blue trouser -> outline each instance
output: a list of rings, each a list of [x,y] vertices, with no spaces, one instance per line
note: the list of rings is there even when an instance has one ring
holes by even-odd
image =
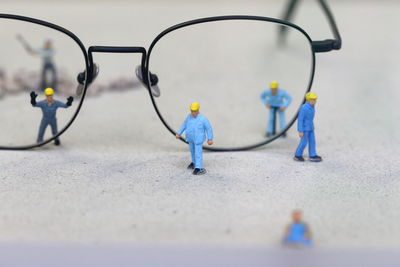
[[[303,137],[302,137],[295,153],[295,156],[302,156],[304,150],[308,143],[309,154],[309,157],[313,157],[317,155],[316,152],[316,143],[315,138],[314,131],[304,131],[303,133]]]
[[[201,169],[202,167],[202,144],[196,144],[193,142],[189,142],[189,146],[191,154],[192,160],[193,164],[194,162],[195,168]]]
[[[48,87],[54,88],[52,89],[55,91],[57,91],[57,74],[56,69],[54,64],[50,62],[46,62],[48,63],[44,63],[42,70],[41,80],[41,84],[40,85],[42,89],[43,90],[44,90]],[[50,81],[47,80],[48,73],[50,73],[51,77],[50,76]]]
[[[57,134],[58,132],[57,127],[57,123],[56,119],[49,119],[43,118],[40,124],[39,131],[38,135],[37,140],[38,143],[43,142],[43,139],[45,131],[48,125],[52,126],[51,127],[52,134],[53,136]],[[58,140],[58,138],[55,139]]]
[[[280,128],[281,130],[285,128],[286,127],[285,112],[284,110],[280,110],[279,107],[271,107],[269,110],[269,117],[267,127],[267,133],[271,133],[275,132],[273,130],[275,122],[275,121],[277,118],[277,116],[275,116],[274,111],[276,108],[276,113],[279,114],[280,124]],[[276,133],[276,128],[275,131]]]

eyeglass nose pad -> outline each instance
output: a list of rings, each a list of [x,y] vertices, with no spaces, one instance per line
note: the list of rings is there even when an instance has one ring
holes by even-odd
[[[153,74],[150,71],[150,84],[151,92],[154,97],[159,97],[160,95],[160,88],[158,87],[158,83],[159,79],[158,79],[157,75]],[[141,82],[145,87],[146,85],[143,80],[142,70],[142,66],[140,65],[136,67],[135,72],[137,77]]]
[[[78,85],[76,91],[76,95],[80,96],[83,92],[85,81],[86,71],[82,71],[84,72],[80,72],[77,77]],[[98,75],[99,71],[99,65],[96,63],[94,63],[93,68],[92,79],[88,85],[88,86],[95,80]]]

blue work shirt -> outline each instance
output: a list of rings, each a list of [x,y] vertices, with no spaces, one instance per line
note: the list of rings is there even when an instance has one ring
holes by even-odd
[[[68,107],[66,104],[59,101],[55,100],[49,105],[47,101],[47,100],[37,102],[34,106],[36,107],[40,107],[42,111],[43,115],[43,119],[47,120],[51,120],[56,118],[56,111],[58,107],[66,108]]]
[[[307,245],[311,245],[312,242],[310,238],[305,236],[309,231],[307,224],[302,222],[295,222],[289,225],[289,232],[284,241],[287,242],[299,242],[303,243]]]
[[[276,94],[272,94],[272,90],[268,89],[264,90],[260,96],[261,100],[266,106],[267,104],[273,107],[285,107],[285,108],[291,103],[292,99],[290,95],[283,89],[278,88]]]
[[[298,132],[311,131],[315,130],[314,129],[314,126],[313,121],[315,113],[315,109],[314,106],[313,106],[307,102],[301,106],[298,117]]]
[[[206,139],[206,133],[208,138],[209,139],[213,139],[213,132],[210,124],[207,118],[201,114],[200,113],[195,117],[194,117],[190,114],[188,115],[179,130],[178,133],[180,136],[186,129],[186,139],[188,143],[202,144]]]

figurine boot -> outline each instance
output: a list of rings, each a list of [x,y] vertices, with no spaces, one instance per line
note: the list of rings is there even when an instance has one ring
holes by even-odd
[[[206,170],[203,168],[195,168],[193,172],[193,175],[202,175],[206,173]]]

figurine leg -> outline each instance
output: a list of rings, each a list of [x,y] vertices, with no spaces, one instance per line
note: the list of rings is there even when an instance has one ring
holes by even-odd
[[[272,134],[273,132],[274,116],[276,115],[273,108],[270,108],[269,110],[269,114],[267,126],[266,133],[268,134]]]
[[[43,138],[44,136],[45,130],[48,124],[48,121],[44,120],[42,120],[40,124],[37,140],[37,143],[39,143],[43,142]]]
[[[47,64],[44,64],[42,70],[41,79],[40,86],[42,91],[43,91],[48,87],[47,84],[46,78],[47,68],[48,70]]]
[[[50,123],[51,128],[52,132],[52,134],[53,136],[57,134],[58,132],[57,127],[57,123],[56,119]],[[57,138],[54,140],[54,144],[58,146],[59,144],[60,146],[60,142],[59,138]]]
[[[278,110],[280,122],[280,130],[283,130],[286,126],[285,111],[283,110]]]
[[[56,69],[54,65],[55,64],[49,64],[48,69],[51,73],[50,86],[55,90],[53,91],[57,91],[57,74]]]
[[[50,123],[52,134],[53,136],[57,134],[58,132],[57,125],[57,121],[55,120]],[[58,138],[55,139],[58,140]]]
[[[305,131],[296,150],[295,155],[297,157],[299,157],[303,155],[303,152],[308,142],[309,134],[310,133],[309,131]]]
[[[189,142],[189,148],[191,153],[192,163],[194,164],[196,163],[195,154],[195,146],[194,142]]]
[[[317,156],[316,149],[316,144],[314,131],[311,131],[309,135],[309,142],[308,146],[309,152],[309,157],[313,157]]]
[[[195,144],[195,168],[201,169],[203,168],[202,165],[202,144]]]

